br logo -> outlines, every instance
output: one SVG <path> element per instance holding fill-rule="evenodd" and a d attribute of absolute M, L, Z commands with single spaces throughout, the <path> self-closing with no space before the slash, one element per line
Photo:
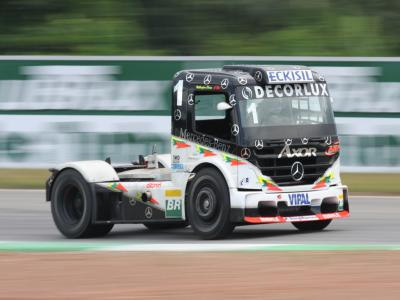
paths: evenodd
<path fill-rule="evenodd" d="M 182 200 L 174 199 L 167 199 L 166 202 L 166 209 L 165 214 L 166 218 L 181 218 L 182 216 Z"/>

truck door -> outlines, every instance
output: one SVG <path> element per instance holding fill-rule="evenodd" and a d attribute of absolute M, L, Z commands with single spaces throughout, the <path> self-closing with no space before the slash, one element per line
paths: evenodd
<path fill-rule="evenodd" d="M 193 118 L 193 123 L 191 124 L 192 130 L 197 136 L 201 137 L 199 151 L 204 156 L 212 156 L 219 159 L 235 179 L 236 181 L 237 173 L 237 166 L 234 160 L 236 152 L 237 152 L 236 145 L 237 132 L 233 130 L 235 123 L 236 125 L 235 118 L 234 109 L 217 110 L 217 104 L 223 102 L 228 103 L 229 95 L 225 93 L 195 93 L 194 96 Z M 211 149 L 212 153 L 207 152 L 207 148 Z M 202 145 L 206 147 L 206 149 L 201 149 Z"/>

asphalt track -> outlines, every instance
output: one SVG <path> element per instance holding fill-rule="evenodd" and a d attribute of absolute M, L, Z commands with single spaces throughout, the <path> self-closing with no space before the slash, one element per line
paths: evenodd
<path fill-rule="evenodd" d="M 300 233 L 290 224 L 257 225 L 237 227 L 232 235 L 225 240 L 215 241 L 205 241 L 199 240 L 190 228 L 175 230 L 152 232 L 148 230 L 142 225 L 116 225 L 109 235 L 100 239 L 70 240 L 65 239 L 56 229 L 51 216 L 49 203 L 46 204 L 44 191 L 34 190 L 0 190 L 0 249 L 2 243 L 18 242 L 51 244 L 77 245 L 99 243 L 103 245 L 120 245 L 143 246 L 142 250 L 146 250 L 146 244 L 153 248 L 155 244 L 166 245 L 207 245 L 211 247 L 216 247 L 226 245 L 233 247 L 245 244 L 260 245 L 325 245 L 333 247 L 338 244 L 342 247 L 353 245 L 366 245 L 373 246 L 386 245 L 400 250 L 400 197 L 368 196 L 358 196 L 350 197 L 350 210 L 351 214 L 349 218 L 333 221 L 327 229 L 321 232 L 307 233 Z"/>

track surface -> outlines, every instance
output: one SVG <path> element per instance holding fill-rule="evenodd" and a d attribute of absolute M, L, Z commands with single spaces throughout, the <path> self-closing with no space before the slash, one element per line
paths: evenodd
<path fill-rule="evenodd" d="M 174 244 L 190 242 L 191 243 L 222 243 L 237 244 L 246 243 L 259 244 L 382 244 L 400 244 L 400 197 L 359 196 L 350 198 L 350 218 L 333 221 L 325 231 L 313 233 L 300 233 L 290 224 L 261 225 L 237 227 L 234 232 L 228 239 L 220 241 L 200 241 L 189 228 L 177 230 L 151 232 L 141 225 L 117 225 L 109 235 L 101 239 L 79 240 L 69 240 L 70 243 L 95 242 L 110 243 L 136 243 L 140 244 L 147 243 Z M 0 241 L 39 241 L 44 242 L 67 241 L 56 229 L 51 216 L 49 203 L 46 203 L 44 191 L 21 190 L 0 190 Z"/>

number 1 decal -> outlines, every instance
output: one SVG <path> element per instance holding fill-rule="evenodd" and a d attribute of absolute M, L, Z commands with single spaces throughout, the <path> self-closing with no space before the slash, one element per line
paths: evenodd
<path fill-rule="evenodd" d="M 173 91 L 176 92 L 177 92 L 177 106 L 182 106 L 183 88 L 183 80 L 179 80 L 175 86 L 174 87 Z"/>
<path fill-rule="evenodd" d="M 253 122 L 254 124 L 258 124 L 259 123 L 258 120 L 257 108 L 255 103 L 254 102 L 249 105 L 247 109 L 247 113 L 251 113 L 252 114 Z"/>

